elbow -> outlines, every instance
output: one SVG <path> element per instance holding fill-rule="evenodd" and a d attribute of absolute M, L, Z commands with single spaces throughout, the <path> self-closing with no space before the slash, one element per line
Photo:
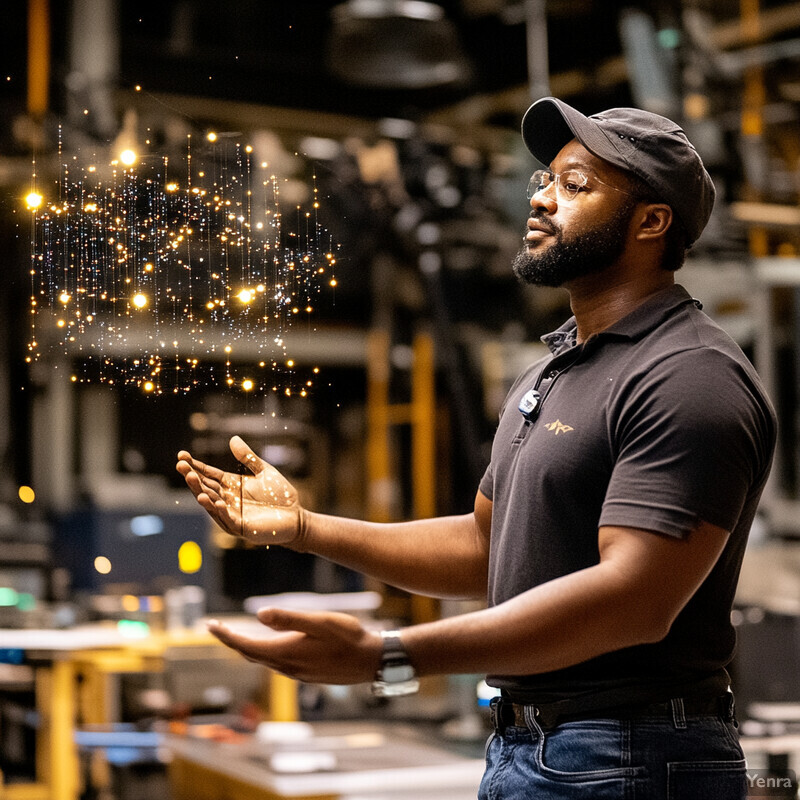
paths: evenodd
<path fill-rule="evenodd" d="M 649 596 L 637 587 L 627 586 L 615 594 L 614 600 L 607 610 L 610 616 L 606 621 L 616 632 L 616 647 L 623 648 L 646 644 L 653 644 L 662 641 L 668 634 L 677 615 L 676 611 L 669 605 L 665 605 L 662 598 Z"/>
<path fill-rule="evenodd" d="M 656 607 L 651 609 L 642 609 L 643 613 L 637 615 L 636 624 L 630 632 L 633 640 L 629 645 L 648 644 L 655 644 L 666 638 L 677 615 L 669 613 L 665 609 Z"/>

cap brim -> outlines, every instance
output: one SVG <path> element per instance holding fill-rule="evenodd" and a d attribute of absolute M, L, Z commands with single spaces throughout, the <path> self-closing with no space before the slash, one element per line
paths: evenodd
<path fill-rule="evenodd" d="M 576 139 L 587 149 L 598 157 L 624 167 L 626 166 L 599 126 L 580 112 L 557 98 L 547 97 L 539 100 L 529 107 L 522 120 L 522 138 L 527 148 L 538 161 L 549 166 L 561 149 L 571 140 Z"/>

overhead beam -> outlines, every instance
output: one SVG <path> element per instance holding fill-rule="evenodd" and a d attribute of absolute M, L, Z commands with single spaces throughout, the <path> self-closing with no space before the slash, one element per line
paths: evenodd
<path fill-rule="evenodd" d="M 520 85 L 500 92 L 475 96 L 446 108 L 434 112 L 426 118 L 429 122 L 447 126 L 479 126 L 494 115 L 505 114 L 519 115 L 529 104 L 530 91 L 528 86 Z M 628 70 L 624 57 L 616 56 L 604 60 L 591 70 L 571 70 L 554 74 L 550 79 L 552 95 L 562 98 L 598 90 L 607 90 L 628 80 Z M 761 11 L 759 33 L 761 41 L 800 27 L 800 2 L 793 2 L 782 6 Z M 738 16 L 728 21 L 715 25 L 710 33 L 711 42 L 716 47 L 723 50 L 733 49 L 750 43 Z"/>

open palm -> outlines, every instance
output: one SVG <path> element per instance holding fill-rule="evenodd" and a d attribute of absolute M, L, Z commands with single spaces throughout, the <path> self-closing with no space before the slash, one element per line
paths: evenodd
<path fill-rule="evenodd" d="M 231 451 L 239 463 L 243 464 L 251 474 L 238 474 L 224 471 L 193 458 L 188 451 L 179 451 L 176 469 L 183 477 L 199 503 L 223 530 L 255 544 L 289 544 L 301 533 L 302 511 L 295 487 L 274 467 L 257 456 L 240 437 L 234 436 L 230 442 Z"/>

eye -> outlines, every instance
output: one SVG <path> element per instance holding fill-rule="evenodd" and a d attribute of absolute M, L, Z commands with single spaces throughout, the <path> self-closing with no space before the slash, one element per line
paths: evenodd
<path fill-rule="evenodd" d="M 561 182 L 564 190 L 573 196 L 586 187 L 586 177 L 580 173 L 572 172 L 567 172 L 561 176 Z"/>

